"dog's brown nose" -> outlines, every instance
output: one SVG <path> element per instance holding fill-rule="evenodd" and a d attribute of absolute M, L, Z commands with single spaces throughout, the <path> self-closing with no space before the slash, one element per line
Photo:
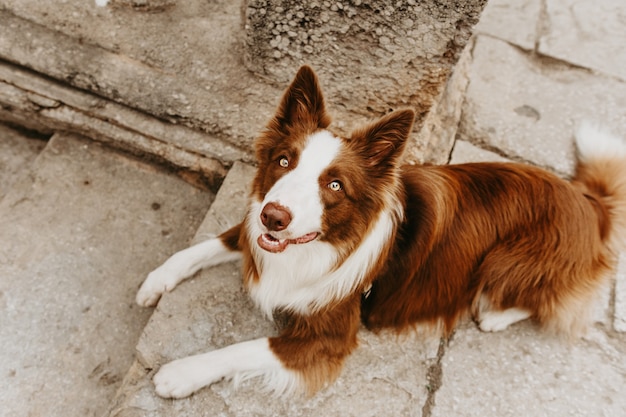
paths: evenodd
<path fill-rule="evenodd" d="M 290 224 L 292 217 L 288 209 L 278 204 L 273 203 L 266 204 L 261 213 L 261 220 L 264 226 L 266 226 L 269 231 L 279 231 L 283 230 Z"/>

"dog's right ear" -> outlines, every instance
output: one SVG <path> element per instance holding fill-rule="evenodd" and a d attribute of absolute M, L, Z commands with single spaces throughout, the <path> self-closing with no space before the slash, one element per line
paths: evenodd
<path fill-rule="evenodd" d="M 268 125 L 268 129 L 282 134 L 286 134 L 294 128 L 312 132 L 318 129 L 324 129 L 330 124 L 331 120 L 329 116 L 326 112 L 324 98 L 315 73 L 310 67 L 305 65 L 300 68 L 294 79 L 284 94 L 275 115 Z"/>

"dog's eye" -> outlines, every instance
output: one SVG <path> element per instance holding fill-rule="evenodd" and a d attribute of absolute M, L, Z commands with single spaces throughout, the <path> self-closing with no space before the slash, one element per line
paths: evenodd
<path fill-rule="evenodd" d="M 279 165 L 284 168 L 287 168 L 289 165 L 289 161 L 287 157 L 281 157 L 279 160 Z"/>
<path fill-rule="evenodd" d="M 343 186 L 341 182 L 336 180 L 334 181 L 333 181 L 328 184 L 328 188 L 333 191 L 341 191 L 343 188 Z"/>

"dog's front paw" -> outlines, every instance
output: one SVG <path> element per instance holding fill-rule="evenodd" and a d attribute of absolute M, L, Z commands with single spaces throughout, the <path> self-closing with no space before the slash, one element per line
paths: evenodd
<path fill-rule="evenodd" d="M 161 297 L 163 293 L 174 289 L 179 281 L 173 272 L 162 266 L 151 272 L 141 286 L 136 296 L 136 303 L 141 306 L 146 307 L 150 307 L 155 305 Z"/>
<path fill-rule="evenodd" d="M 203 367 L 203 362 L 195 357 L 189 357 L 174 361 L 162 366 L 153 379 L 156 391 L 158 395 L 164 398 L 184 398 L 214 381 L 209 374 L 208 370 Z"/>

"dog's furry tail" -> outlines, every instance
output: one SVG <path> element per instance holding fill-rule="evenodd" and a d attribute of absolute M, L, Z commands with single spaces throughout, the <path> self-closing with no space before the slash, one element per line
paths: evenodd
<path fill-rule="evenodd" d="M 586 191 L 597 199 L 604 207 L 608 213 L 609 221 L 609 227 L 607 239 L 608 246 L 614 253 L 626 250 L 626 141 L 589 123 L 583 123 L 576 133 L 576 142 L 578 154 L 578 163 L 576 175 L 574 181 L 582 184 Z"/>

